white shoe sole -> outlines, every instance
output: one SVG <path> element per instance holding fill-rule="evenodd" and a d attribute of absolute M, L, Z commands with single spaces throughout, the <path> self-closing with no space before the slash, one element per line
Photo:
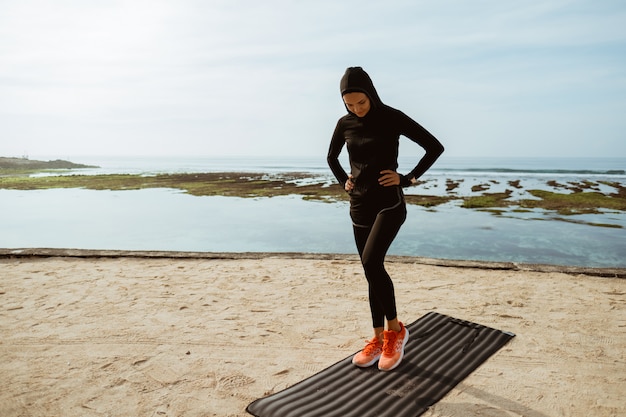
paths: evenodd
<path fill-rule="evenodd" d="M 364 364 L 361 364 L 355 363 L 354 357 L 353 356 L 352 364 L 356 366 L 361 368 L 365 368 L 373 366 L 380 358 L 380 355 L 379 355 L 369 362 Z"/>

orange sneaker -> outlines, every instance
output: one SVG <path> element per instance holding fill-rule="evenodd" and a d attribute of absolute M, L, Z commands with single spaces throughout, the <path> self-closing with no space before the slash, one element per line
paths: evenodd
<path fill-rule="evenodd" d="M 384 334 L 383 351 L 379 361 L 378 368 L 382 371 L 389 371 L 396 368 L 402 361 L 404 354 L 404 348 L 409 338 L 409 330 L 400 322 L 401 329 L 399 332 L 393 331 L 385 331 Z"/>
<path fill-rule="evenodd" d="M 352 360 L 353 364 L 359 367 L 368 367 L 374 365 L 378 361 L 381 356 L 383 349 L 383 343 L 377 336 L 368 341 L 364 349 L 356 354 L 355 355 Z"/>

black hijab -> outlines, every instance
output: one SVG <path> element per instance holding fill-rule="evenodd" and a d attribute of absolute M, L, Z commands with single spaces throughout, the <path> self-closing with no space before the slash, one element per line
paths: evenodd
<path fill-rule="evenodd" d="M 346 94 L 354 92 L 360 92 L 366 94 L 370 100 L 371 107 L 370 111 L 379 109 L 384 106 L 377 92 L 369 75 L 360 67 L 348 67 L 346 70 L 340 82 L 340 89 L 342 98 Z M 353 114 L 353 113 L 348 110 L 349 113 Z"/>

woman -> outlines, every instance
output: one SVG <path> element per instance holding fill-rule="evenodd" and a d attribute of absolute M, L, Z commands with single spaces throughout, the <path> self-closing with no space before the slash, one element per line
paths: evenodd
<path fill-rule="evenodd" d="M 350 196 L 350 214 L 352 219 L 355 240 L 369 288 L 369 301 L 374 332 L 374 336 L 353 359 L 353 364 L 360 367 L 373 366 L 377 361 L 379 370 L 387 371 L 396 368 L 402 360 L 409 333 L 397 316 L 394 288 L 393 283 L 384 266 L 384 258 L 406 217 L 406 208 L 402 188 L 414 184 L 440 156 L 444 149 L 440 142 L 421 126 L 403 113 L 382 103 L 368 74 L 361 67 L 349 67 L 340 81 L 341 96 L 349 114 L 340 118 L 333 134 L 327 160 L 334 175 Z M 405 175 L 397 173 L 399 138 L 402 134 L 425 149 L 425 154 L 412 171 Z M 350 163 L 350 174 L 346 173 L 337 159 L 346 144 Z M 388 323 L 385 331 L 385 318 Z"/>

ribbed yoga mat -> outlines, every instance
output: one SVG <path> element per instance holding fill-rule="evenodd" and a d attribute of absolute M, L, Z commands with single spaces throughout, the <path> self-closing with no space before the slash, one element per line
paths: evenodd
<path fill-rule="evenodd" d="M 351 364 L 352 355 L 322 371 L 282 391 L 257 400 L 248 405 L 246 411 L 257 417 L 368 417 L 377 416 L 412 417 L 419 416 L 448 393 L 455 386 L 510 340 L 514 334 L 437 313 L 431 312 L 407 326 L 411 336 L 405 348 L 404 360 L 394 371 L 380 372 L 376 366 L 362 369 Z"/>

